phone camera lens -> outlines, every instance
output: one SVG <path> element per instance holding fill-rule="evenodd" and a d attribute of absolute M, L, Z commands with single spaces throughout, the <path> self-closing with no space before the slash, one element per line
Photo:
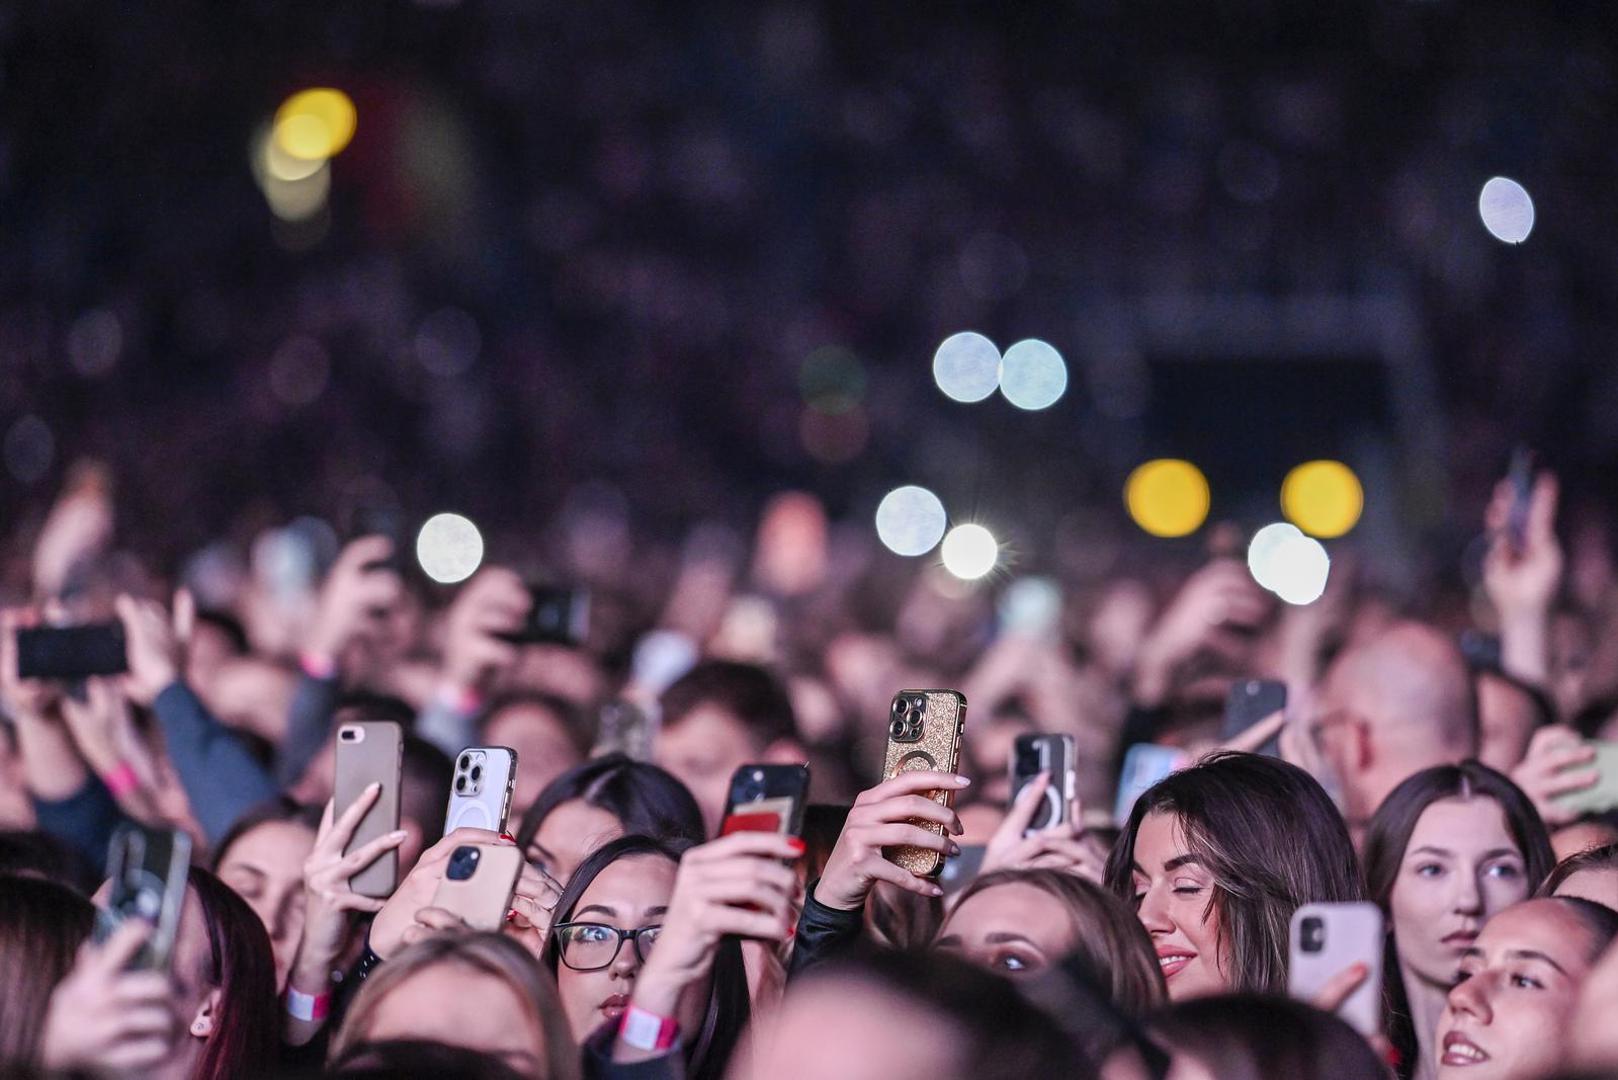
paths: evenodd
<path fill-rule="evenodd" d="M 458 776 L 455 780 L 455 789 L 459 792 L 464 792 L 466 785 L 466 776 Z"/>
<path fill-rule="evenodd" d="M 1323 920 L 1317 917 L 1307 917 L 1300 922 L 1300 946 L 1305 953 L 1319 953 L 1324 947 L 1325 932 Z"/>
<path fill-rule="evenodd" d="M 463 771 L 471 767 L 471 759 L 470 755 L 463 755 L 460 759 L 459 766 Z"/>
<path fill-rule="evenodd" d="M 472 766 L 470 773 L 471 779 L 475 782 L 481 778 L 482 771 L 481 766 Z"/>
<path fill-rule="evenodd" d="M 926 703 L 924 697 L 918 695 L 911 700 L 911 706 L 914 712 L 918 714 L 922 713 L 925 709 Z"/>
<path fill-rule="evenodd" d="M 908 725 L 905 719 L 901 717 L 895 717 L 890 723 L 889 731 L 892 738 L 897 739 L 904 739 L 908 731 Z"/>

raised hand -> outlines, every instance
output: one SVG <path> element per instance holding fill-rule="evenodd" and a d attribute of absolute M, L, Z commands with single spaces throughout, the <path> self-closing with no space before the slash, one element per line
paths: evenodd
<path fill-rule="evenodd" d="M 1007 814 L 986 845 L 980 873 L 984 874 L 999 870 L 1034 868 L 1057 869 L 1083 877 L 1100 884 L 1109 852 L 1095 837 L 1086 835 L 1082 822 L 1082 807 L 1076 798 L 1070 804 L 1067 819 L 1032 833 L 1028 831 L 1049 786 L 1049 773 L 1040 773 L 1018 792 Z"/>
<path fill-rule="evenodd" d="M 1511 778 L 1530 798 L 1547 826 L 1554 828 L 1573 821 L 1580 812 L 1564 807 L 1556 801 L 1556 797 L 1592 787 L 1600 778 L 1600 772 L 1592 767 L 1596 752 L 1574 730 L 1563 725 L 1543 727 L 1532 736 L 1525 758 L 1511 771 Z"/>
<path fill-rule="evenodd" d="M 407 836 L 406 830 L 396 830 L 381 836 L 344 855 L 360 822 L 380 795 L 380 785 L 373 783 L 334 821 L 334 803 L 326 805 L 315 844 L 303 867 L 306 902 L 306 912 L 302 938 L 293 970 L 292 985 L 306 992 L 311 983 L 328 979 L 332 965 L 342 953 L 353 914 L 374 913 L 381 911 L 384 901 L 354 893 L 349 881 L 387 851 L 397 848 Z"/>
<path fill-rule="evenodd" d="M 344 547 L 328 573 L 317 598 L 314 616 L 306 641 L 307 652 L 335 664 L 351 643 L 365 636 L 381 616 L 398 603 L 402 594 L 403 584 L 397 572 L 381 564 L 393 556 L 394 542 L 383 536 L 359 537 Z"/>
<path fill-rule="evenodd" d="M 452 831 L 423 853 L 415 866 L 378 910 L 370 929 L 370 949 L 385 960 L 420 934 L 414 931 L 407 940 L 406 932 L 418 922 L 419 913 L 430 908 L 451 855 L 457 847 L 467 844 L 509 844 L 514 843 L 489 830 L 464 827 Z M 430 916 L 425 924 L 430 929 L 437 929 Z"/>
<path fill-rule="evenodd" d="M 922 847 L 948 855 L 959 853 L 954 840 L 913 824 L 913 818 L 942 824 L 951 835 L 960 836 L 964 829 L 954 811 L 925 796 L 924 792 L 965 788 L 970 783 L 965 777 L 934 771 L 905 772 L 858 795 L 815 889 L 815 900 L 825 906 L 845 910 L 859 909 L 878 881 L 885 881 L 907 891 L 929 897 L 942 897 L 942 891 L 936 884 L 894 864 L 883 856 L 883 848 L 898 846 Z"/>
<path fill-rule="evenodd" d="M 124 691 L 133 701 L 149 707 L 161 692 L 176 680 L 183 669 L 183 641 L 167 611 L 157 602 L 120 595 L 116 601 L 116 611 L 124 627 L 129 671 L 124 678 Z"/>
<path fill-rule="evenodd" d="M 1241 562 L 1222 557 L 1209 562 L 1188 579 L 1142 643 L 1136 676 L 1136 697 L 1142 705 L 1156 705 L 1167 692 L 1175 670 L 1204 651 L 1225 652 L 1233 648 L 1230 628 L 1250 628 L 1258 625 L 1270 612 L 1272 603 Z"/>
<path fill-rule="evenodd" d="M 169 1057 L 180 1031 L 180 1019 L 175 1010 L 173 989 L 165 972 L 127 969 L 128 964 L 150 936 L 151 927 L 136 918 L 124 922 L 102 947 L 88 943 L 80 949 L 74 968 L 52 993 L 41 1038 L 42 1063 L 48 1072 L 143 1073 Z"/>
<path fill-rule="evenodd" d="M 512 666 L 518 655 L 517 647 L 496 635 L 519 631 L 531 604 L 531 598 L 520 577 L 512 571 L 499 567 L 489 567 L 478 573 L 458 594 L 446 615 L 444 653 L 442 677 L 445 684 L 457 690 L 483 692 L 496 674 Z"/>

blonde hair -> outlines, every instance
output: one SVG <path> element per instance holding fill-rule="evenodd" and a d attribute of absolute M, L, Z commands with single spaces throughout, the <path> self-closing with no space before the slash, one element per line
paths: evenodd
<path fill-rule="evenodd" d="M 374 970 L 357 993 L 338 1032 L 333 1037 L 327 1061 L 334 1062 L 367 1040 L 377 1006 L 389 993 L 414 976 L 442 965 L 454 965 L 501 980 L 533 1008 L 544 1040 L 544 1058 L 547 1080 L 580 1080 L 579 1052 L 553 983 L 532 955 L 521 944 L 496 933 L 438 934 L 406 948 Z"/>

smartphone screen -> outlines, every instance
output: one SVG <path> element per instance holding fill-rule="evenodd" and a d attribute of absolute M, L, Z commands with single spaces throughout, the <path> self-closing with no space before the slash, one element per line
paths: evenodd
<path fill-rule="evenodd" d="M 499 635 L 515 644 L 557 644 L 576 647 L 582 644 L 588 636 L 590 601 L 588 590 L 559 588 L 537 585 L 529 585 L 530 608 L 522 629 L 514 633 Z"/>
<path fill-rule="evenodd" d="M 75 679 L 124 673 L 128 670 L 123 627 L 119 621 L 60 627 L 20 627 L 16 632 L 18 676 L 25 679 Z"/>
<path fill-rule="evenodd" d="M 1222 739 L 1230 739 L 1277 712 L 1284 711 L 1287 700 L 1287 687 L 1285 683 L 1273 680 L 1238 680 L 1231 687 L 1227 697 L 1226 708 L 1220 734 Z M 1279 737 L 1278 733 L 1259 748 L 1258 752 L 1274 757 L 1280 757 Z"/>

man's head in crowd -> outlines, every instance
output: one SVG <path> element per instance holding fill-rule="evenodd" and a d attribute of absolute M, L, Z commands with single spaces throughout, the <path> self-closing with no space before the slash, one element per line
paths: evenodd
<path fill-rule="evenodd" d="M 711 836 L 717 831 L 732 773 L 742 764 L 760 762 L 801 763 L 805 755 L 797 737 L 791 702 L 784 685 L 766 669 L 752 665 L 725 661 L 711 661 L 699 664 L 670 687 L 661 698 L 661 726 L 656 743 L 656 763 L 681 780 L 697 799 Z"/>
<path fill-rule="evenodd" d="M 1433 627 L 1405 621 L 1341 655 L 1330 667 L 1323 682 L 1316 732 L 1319 747 L 1338 785 L 1343 814 L 1356 838 L 1381 801 L 1405 778 L 1423 769 L 1475 757 L 1480 747 L 1472 677 L 1456 644 Z"/>

